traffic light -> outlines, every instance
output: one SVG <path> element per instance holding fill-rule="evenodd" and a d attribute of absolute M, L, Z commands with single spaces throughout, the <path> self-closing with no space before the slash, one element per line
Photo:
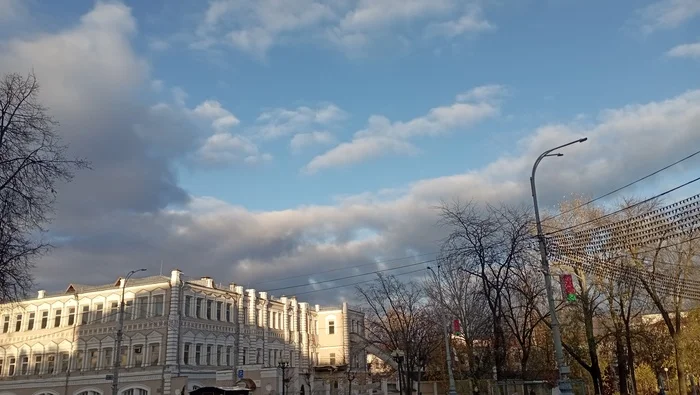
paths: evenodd
<path fill-rule="evenodd" d="M 565 299 L 571 302 L 573 302 L 577 300 L 575 287 L 573 283 L 572 274 L 565 274 L 561 276 L 562 292 Z"/>
<path fill-rule="evenodd" d="M 453 334 L 456 335 L 461 335 L 462 333 L 460 322 L 458 319 L 454 319 L 453 322 Z"/>

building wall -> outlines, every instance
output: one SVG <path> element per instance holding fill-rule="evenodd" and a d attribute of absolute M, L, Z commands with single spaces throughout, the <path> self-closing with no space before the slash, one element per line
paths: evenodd
<path fill-rule="evenodd" d="M 178 394 L 185 387 L 236 383 L 238 370 L 257 385 L 256 393 L 281 392 L 280 362 L 288 362 L 287 374 L 290 392 L 297 392 L 303 385 L 308 392 L 313 386 L 316 366 L 334 349 L 339 362 L 348 359 L 351 346 L 348 341 L 348 333 L 362 318 L 361 314 L 348 310 L 347 305 L 337 311 L 313 307 L 294 298 L 275 298 L 265 293 L 232 284 L 226 288 L 215 287 L 212 278 L 187 279 L 176 269 L 170 277 L 158 276 L 130 280 L 124 291 L 125 308 L 124 335 L 121 350 L 120 395 Z M 0 395 L 38 395 L 42 393 L 57 395 L 105 395 L 111 393 L 110 382 L 106 377 L 112 373 L 118 310 L 122 289 L 121 279 L 114 284 L 94 287 L 72 286 L 63 294 L 47 296 L 42 291 L 38 298 L 0 308 Z M 337 316 L 333 334 L 327 334 L 327 317 Z"/>

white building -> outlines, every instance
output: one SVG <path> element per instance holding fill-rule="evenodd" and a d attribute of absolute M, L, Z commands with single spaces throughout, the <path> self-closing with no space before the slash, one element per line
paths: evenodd
<path fill-rule="evenodd" d="M 365 372 L 365 352 L 351 341 L 350 331 L 363 332 L 363 314 L 344 305 L 337 308 L 323 308 L 298 301 L 293 297 L 275 298 L 265 293 L 232 284 L 225 288 L 215 286 L 213 279 L 206 277 L 186 281 L 179 270 L 173 270 L 170 277 L 158 276 L 130 279 L 124 288 L 124 280 L 120 278 L 113 284 L 98 286 L 70 285 L 64 293 L 51 296 L 40 290 L 37 298 L 0 307 L 0 395 L 111 395 L 111 376 L 115 355 L 115 338 L 120 299 L 123 291 L 125 303 L 124 337 L 120 351 L 119 395 L 179 395 L 182 391 L 210 385 L 229 386 L 237 383 L 254 389 L 254 394 L 281 393 L 283 380 L 287 385 L 287 394 L 332 394 L 338 391 L 341 371 Z M 282 381 L 281 361 L 289 365 Z"/>

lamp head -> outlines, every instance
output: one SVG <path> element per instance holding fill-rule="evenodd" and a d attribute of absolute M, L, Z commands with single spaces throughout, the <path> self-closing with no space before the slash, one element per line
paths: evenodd
<path fill-rule="evenodd" d="M 582 143 L 588 140 L 588 138 L 586 137 L 582 138 L 577 141 L 580 143 Z"/>

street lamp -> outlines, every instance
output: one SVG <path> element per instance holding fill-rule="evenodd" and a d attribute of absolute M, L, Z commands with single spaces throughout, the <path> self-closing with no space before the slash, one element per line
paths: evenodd
<path fill-rule="evenodd" d="M 544 158 L 550 156 L 563 156 L 563 154 L 553 152 L 573 144 L 586 142 L 587 138 L 582 138 L 559 146 L 546 151 L 538 157 L 533 166 L 530 181 L 534 207 L 537 230 L 537 235 L 541 257 L 541 263 L 544 276 L 547 296 L 551 319 L 552 334 L 559 373 L 559 389 L 561 395 L 569 395 L 573 393 L 571 384 L 569 380 L 569 368 L 566 364 L 564 357 L 561 338 L 560 326 L 556 314 L 553 293 L 551 275 L 547 258 L 546 245 L 540 219 L 536 191 L 535 174 L 540 161 Z"/>
<path fill-rule="evenodd" d="M 403 377 L 402 372 L 402 365 L 404 358 L 404 352 L 400 350 L 396 349 L 398 350 L 395 350 L 391 353 L 392 359 L 396 362 L 398 366 L 399 386 L 399 393 L 402 394 L 404 389 Z"/>
<path fill-rule="evenodd" d="M 446 355 L 446 361 L 449 380 L 449 395 L 457 395 L 455 381 L 452 368 L 452 363 L 450 342 L 449 335 L 449 328 L 450 323 L 448 314 L 448 319 L 447 323 L 443 327 L 445 339 Z M 445 307 L 444 297 L 443 299 L 442 289 L 439 282 L 439 277 L 433 269 L 429 265 L 427 269 L 432 272 L 435 277 L 437 283 L 439 288 L 439 295 L 441 304 Z M 438 273 L 440 269 L 440 266 L 438 266 Z"/>
<path fill-rule="evenodd" d="M 146 271 L 146 268 L 129 271 L 121 284 L 121 292 L 120 307 L 118 319 L 117 333 L 115 345 L 112 381 L 112 395 L 118 395 L 118 382 L 119 370 L 121 362 L 121 346 L 123 334 L 124 315 L 125 305 L 125 289 L 128 281 L 135 273 Z"/>
<path fill-rule="evenodd" d="M 286 389 L 287 383 L 289 380 L 286 375 L 286 371 L 289 367 L 289 362 L 285 361 L 280 361 L 278 364 L 278 368 L 282 370 L 282 395 L 286 395 Z"/>

